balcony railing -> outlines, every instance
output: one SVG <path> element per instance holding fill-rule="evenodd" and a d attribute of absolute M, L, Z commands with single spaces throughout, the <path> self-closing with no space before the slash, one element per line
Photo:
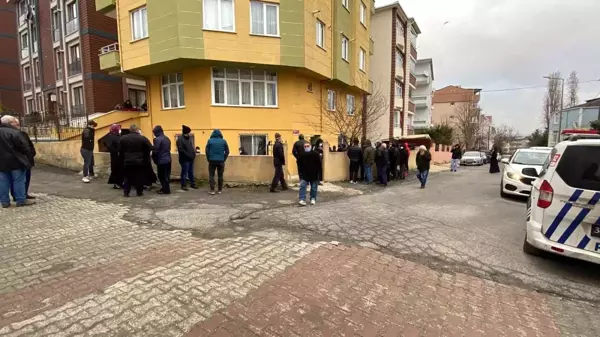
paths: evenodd
<path fill-rule="evenodd" d="M 82 73 L 81 65 L 81 61 L 82 60 L 78 59 L 68 64 L 68 72 L 69 76 L 73 76 L 78 75 Z"/>
<path fill-rule="evenodd" d="M 86 115 L 85 111 L 84 106 L 83 104 L 76 104 L 71 106 L 71 117 L 85 117 Z"/>
<path fill-rule="evenodd" d="M 28 57 L 29 55 L 29 50 L 28 48 L 25 48 L 21 49 L 21 58 L 24 59 Z"/>
<path fill-rule="evenodd" d="M 411 45 L 410 55 L 416 60 L 417 60 L 417 50 L 413 47 L 415 46 Z"/>
<path fill-rule="evenodd" d="M 120 70 L 120 62 L 119 43 L 114 43 L 106 46 L 100 49 L 99 53 L 100 69 L 102 70 L 109 71 Z"/>
<path fill-rule="evenodd" d="M 23 87 L 24 91 L 31 91 L 32 89 L 32 82 L 30 80 L 26 80 L 25 82 L 24 80 Z"/>
<path fill-rule="evenodd" d="M 54 28 L 52 31 L 53 38 L 53 42 L 58 42 L 60 41 L 61 33 L 60 29 L 58 28 Z"/>
<path fill-rule="evenodd" d="M 402 109 L 403 107 L 403 100 L 402 96 L 395 96 L 394 101 L 394 108 L 398 109 Z"/>
<path fill-rule="evenodd" d="M 416 78 L 411 72 L 410 77 L 410 82 L 409 82 L 412 86 L 416 88 L 417 82 Z"/>
<path fill-rule="evenodd" d="M 66 35 L 70 35 L 78 31 L 79 29 L 79 23 L 78 18 L 76 18 L 66 23 Z"/>
<path fill-rule="evenodd" d="M 424 107 L 428 105 L 428 101 L 426 96 L 416 96 L 411 99 L 417 107 Z"/>
<path fill-rule="evenodd" d="M 413 102 L 409 102 L 408 105 L 408 111 L 414 113 L 416 111 L 416 107 L 414 103 Z"/>

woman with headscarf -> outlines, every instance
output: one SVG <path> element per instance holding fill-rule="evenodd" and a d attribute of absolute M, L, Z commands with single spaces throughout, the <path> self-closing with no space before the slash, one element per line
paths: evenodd
<path fill-rule="evenodd" d="M 498 153 L 497 148 L 498 147 L 494 146 L 493 147 L 490 160 L 490 164 L 489 173 L 498 173 L 500 172 L 498 160 Z"/>
<path fill-rule="evenodd" d="M 113 124 L 110 128 L 110 132 L 104 137 L 103 141 L 104 145 L 110 154 L 111 164 L 111 173 L 107 184 L 113 184 L 113 189 L 120 189 L 122 186 L 124 177 L 123 168 L 123 160 L 120 156 L 120 144 L 121 126 L 117 124 Z"/>

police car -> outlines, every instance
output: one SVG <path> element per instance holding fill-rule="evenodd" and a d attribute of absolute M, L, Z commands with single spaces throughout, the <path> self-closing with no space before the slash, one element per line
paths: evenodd
<path fill-rule="evenodd" d="M 531 194 L 527 204 L 526 233 L 523 249 L 526 253 L 535 254 L 545 251 L 600 264 L 600 205 L 596 205 L 600 199 L 600 136 L 580 135 L 571 138 L 558 144 L 553 148 L 538 177 L 533 183 Z M 532 170 L 526 175 L 535 175 Z"/>

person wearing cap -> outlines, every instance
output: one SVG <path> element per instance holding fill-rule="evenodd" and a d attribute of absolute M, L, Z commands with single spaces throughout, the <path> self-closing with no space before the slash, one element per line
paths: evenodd
<path fill-rule="evenodd" d="M 153 128 L 154 140 L 152 158 L 157 167 L 158 179 L 161 185 L 161 188 L 158 192 L 158 194 L 171 194 L 170 185 L 170 179 L 172 166 L 171 151 L 171 142 L 169 138 L 165 136 L 162 126 L 158 125 Z"/>
<path fill-rule="evenodd" d="M 276 188 L 280 182 L 281 186 L 284 191 L 288 189 L 286 181 L 284 176 L 283 167 L 285 164 L 285 153 L 280 134 L 276 132 L 275 137 L 275 143 L 273 146 L 273 158 L 274 166 L 275 170 L 274 175 L 270 189 L 270 192 L 275 193 L 277 192 Z"/>
<path fill-rule="evenodd" d="M 181 168 L 181 178 L 180 176 L 181 188 L 182 190 L 187 191 L 187 180 L 190 180 L 190 185 L 193 189 L 197 189 L 194 174 L 194 161 L 196 156 L 196 152 L 194 146 L 192 138 L 190 136 L 191 130 L 187 125 L 182 125 L 182 137 L 177 138 L 176 144 L 179 156 L 179 161 Z"/>

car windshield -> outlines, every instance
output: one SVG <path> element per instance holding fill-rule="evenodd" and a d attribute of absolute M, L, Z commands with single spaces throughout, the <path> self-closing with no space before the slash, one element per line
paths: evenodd
<path fill-rule="evenodd" d="M 479 152 L 466 152 L 465 151 L 464 156 L 471 157 L 479 157 L 481 156 Z"/>
<path fill-rule="evenodd" d="M 520 151 L 514 157 L 512 161 L 513 164 L 528 165 L 537 165 L 542 166 L 545 162 L 549 155 L 550 151 L 546 152 L 521 151 Z"/>

